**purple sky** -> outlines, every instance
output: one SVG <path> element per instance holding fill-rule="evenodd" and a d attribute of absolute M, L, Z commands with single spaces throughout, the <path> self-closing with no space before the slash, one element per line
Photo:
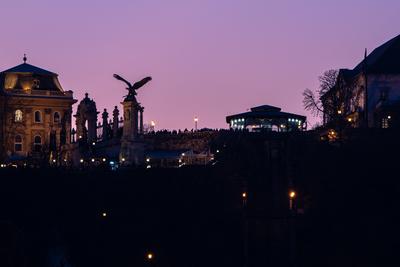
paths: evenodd
<path fill-rule="evenodd" d="M 199 127 L 226 128 L 225 115 L 242 112 L 250 107 L 263 104 L 280 106 L 285 111 L 308 115 L 311 122 L 317 121 L 303 110 L 301 94 L 305 87 L 314 88 L 319 84 L 317 78 L 324 70 L 343 67 L 354 67 L 362 58 L 365 46 L 370 51 L 377 46 L 400 33 L 400 0 L 344 0 L 330 1 L 254 0 L 250 1 L 234 0 L 116 0 L 110 1 L 56 0 L 2 1 L 0 20 L 1 29 L 0 64 L 1 70 L 20 64 L 24 53 L 28 53 L 28 63 L 59 73 L 61 83 L 65 90 L 73 90 L 77 99 L 81 100 L 86 91 L 95 99 L 99 110 L 112 109 L 114 105 L 119 104 L 126 93 L 122 84 L 112 78 L 114 72 L 133 81 L 149 75 L 153 76 L 153 81 L 140 91 L 138 99 L 145 107 L 145 121 L 155 120 L 158 128 L 193 128 L 193 116 L 199 116 Z"/>

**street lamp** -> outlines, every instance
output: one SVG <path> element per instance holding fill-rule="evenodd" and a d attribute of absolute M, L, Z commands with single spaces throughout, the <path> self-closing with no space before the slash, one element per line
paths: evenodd
<path fill-rule="evenodd" d="M 195 129 L 195 131 L 197 131 L 198 117 L 194 117 Z"/>
<path fill-rule="evenodd" d="M 152 121 L 150 123 L 151 127 L 150 131 L 154 132 L 155 130 L 155 128 L 156 124 L 154 120 L 150 120 Z"/>
<path fill-rule="evenodd" d="M 152 252 L 148 252 L 145 256 L 146 259 L 148 263 L 152 266 L 154 263 L 154 254 Z"/>
<path fill-rule="evenodd" d="M 248 198 L 247 192 L 243 192 L 242 195 L 242 199 L 243 207 L 246 207 L 247 203 L 247 196 Z"/>
<path fill-rule="evenodd" d="M 292 210 L 293 210 L 294 204 L 294 200 L 296 196 L 296 192 L 292 190 L 292 191 L 289 192 L 289 209 Z"/>

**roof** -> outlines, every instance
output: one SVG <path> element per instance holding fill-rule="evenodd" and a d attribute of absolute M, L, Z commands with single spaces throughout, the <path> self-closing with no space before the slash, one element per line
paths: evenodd
<path fill-rule="evenodd" d="M 24 63 L 19 65 L 4 71 L 1 72 L 6 73 L 31 73 L 43 75 L 50 75 L 52 76 L 57 75 L 57 74 L 29 64 L 28 63 Z"/>
<path fill-rule="evenodd" d="M 290 113 L 279 111 L 282 109 L 281 108 L 265 105 L 260 107 L 272 107 L 275 109 L 256 109 L 259 107 L 252 108 L 251 107 L 251 111 L 232 115 L 226 117 L 226 122 L 229 123 L 231 119 L 240 118 L 295 118 L 299 119 L 306 120 L 306 117 L 301 115 Z"/>
<path fill-rule="evenodd" d="M 358 74 L 364 70 L 366 65 L 367 69 L 367 72 L 381 74 L 379 73 L 391 74 L 395 74 L 400 73 L 400 34 L 375 49 L 366 57 L 365 61 L 363 60 L 353 69 L 354 75 Z"/>
<path fill-rule="evenodd" d="M 251 111 L 255 112 L 264 111 L 280 111 L 281 109 L 281 108 L 269 105 L 260 105 L 262 106 L 258 106 L 251 108 Z"/>

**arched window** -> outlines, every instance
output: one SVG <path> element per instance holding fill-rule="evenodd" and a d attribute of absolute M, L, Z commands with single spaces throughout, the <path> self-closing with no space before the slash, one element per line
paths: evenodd
<path fill-rule="evenodd" d="M 23 113 L 22 111 L 18 109 L 18 110 L 15 111 L 14 118 L 15 122 L 22 122 L 23 117 Z"/>
<path fill-rule="evenodd" d="M 60 121 L 60 116 L 59 112 L 55 112 L 53 116 L 53 119 L 54 123 L 59 123 Z"/>
<path fill-rule="evenodd" d="M 42 118 L 41 113 L 40 111 L 35 111 L 34 115 L 34 119 L 36 123 L 38 123 L 42 122 Z"/>
<path fill-rule="evenodd" d="M 34 151 L 36 152 L 40 152 L 42 147 L 42 140 L 41 136 L 38 135 L 34 137 Z"/>
<path fill-rule="evenodd" d="M 14 141 L 14 151 L 17 152 L 21 152 L 22 150 L 22 139 L 21 135 L 16 135 Z"/>

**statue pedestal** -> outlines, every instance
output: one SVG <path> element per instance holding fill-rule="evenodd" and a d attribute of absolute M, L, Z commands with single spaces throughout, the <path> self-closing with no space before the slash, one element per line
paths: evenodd
<path fill-rule="evenodd" d="M 122 165 L 133 165 L 138 166 L 144 164 L 144 160 L 145 144 L 140 137 L 139 130 L 139 113 L 142 108 L 135 98 L 131 99 L 127 98 L 122 102 L 123 108 L 124 119 L 123 134 L 121 139 L 121 143 L 120 154 L 119 159 Z"/>

